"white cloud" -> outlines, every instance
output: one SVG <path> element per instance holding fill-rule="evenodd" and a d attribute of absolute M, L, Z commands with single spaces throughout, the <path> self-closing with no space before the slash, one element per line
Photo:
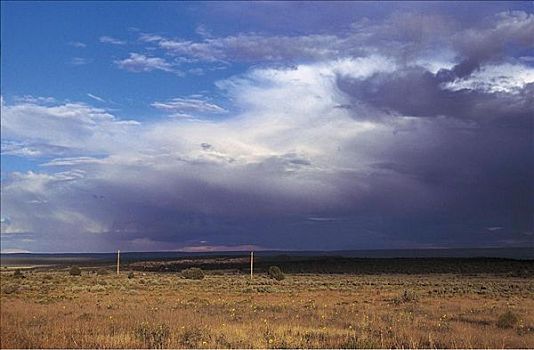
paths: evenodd
<path fill-rule="evenodd" d="M 366 58 L 329 61 L 325 63 L 300 65 L 293 68 L 261 68 L 252 70 L 245 75 L 218 82 L 218 86 L 233 100 L 237 109 L 245 111 L 237 116 L 220 121 L 198 120 L 153 122 L 145 126 L 133 121 L 121 121 L 105 110 L 83 104 L 71 103 L 48 107 L 30 103 L 4 105 L 2 109 L 2 135 L 7 139 L 71 148 L 87 154 L 100 152 L 120 158 L 132 153 L 143 151 L 139 156 L 155 159 L 147 154 L 148 150 L 170 150 L 158 156 L 177 155 L 187 160 L 209 160 L 218 163 L 224 160 L 232 159 L 243 164 L 279 157 L 280 161 L 295 162 L 290 158 L 286 158 L 288 154 L 302 154 L 304 158 L 320 156 L 330 156 L 340 142 L 377 127 L 371 123 L 355 121 L 348 111 L 336 107 L 350 102 L 336 87 L 337 77 L 341 75 L 361 79 L 380 71 L 391 71 L 396 65 L 378 55 Z M 199 96 L 153 102 L 153 107 L 194 118 L 204 113 L 218 113 L 227 112 L 224 108 Z M 73 163 L 74 158 L 49 161 L 47 165 Z M 213 145 L 216 152 L 206 152 L 199 146 L 204 143 Z M 77 162 L 97 162 L 94 158 L 79 158 Z M 126 140 L 133 131 L 139 136 L 134 140 Z"/>
<path fill-rule="evenodd" d="M 23 96 L 18 96 L 14 97 L 14 100 L 18 102 L 22 102 L 40 104 L 53 104 L 58 102 L 55 98 L 51 97 L 43 97 L 39 96 L 37 97 L 30 95 L 25 95 Z"/>
<path fill-rule="evenodd" d="M 445 85 L 446 88 L 455 91 L 463 89 L 479 90 L 485 92 L 493 93 L 497 92 L 512 93 L 520 91 L 527 84 L 534 83 L 534 67 L 531 67 L 519 64 L 504 63 L 497 65 L 486 65 L 469 76 L 463 79 L 458 79 Z"/>
<path fill-rule="evenodd" d="M 199 113 L 222 113 L 227 111 L 225 109 L 215 104 L 202 99 L 194 98 L 174 98 L 164 102 L 159 102 L 157 101 L 151 104 L 155 108 L 167 111 L 181 114 L 194 112 Z"/>
<path fill-rule="evenodd" d="M 110 36 L 101 36 L 99 39 L 100 42 L 103 43 L 115 45 L 126 45 L 126 41 L 121 40 Z"/>
<path fill-rule="evenodd" d="M 157 43 L 160 48 L 179 56 L 184 56 L 205 61 L 250 60 L 265 60 L 270 61 L 303 58 L 330 58 L 337 55 L 342 55 L 346 56 L 359 50 L 347 43 L 345 39 L 332 35 L 281 36 L 265 36 L 257 34 L 241 34 L 232 36 L 213 38 L 208 36 L 206 31 L 202 31 L 204 39 L 198 42 L 187 40 L 170 39 L 159 35 L 147 34 L 142 34 L 139 40 L 152 43 Z"/>
<path fill-rule="evenodd" d="M 139 40 L 145 42 L 157 42 L 161 40 L 164 40 L 165 38 L 159 35 L 155 34 L 145 33 L 141 33 L 139 36 Z"/>
<path fill-rule="evenodd" d="M 70 44 L 68 45 L 78 48 L 84 48 L 88 46 L 84 43 L 77 41 L 73 41 L 68 43 Z"/>
<path fill-rule="evenodd" d="M 10 254 L 31 253 L 31 251 L 25 249 L 15 248 L 9 248 L 5 249 L 2 249 L 0 252 L 0 253 L 5 254 Z"/>
<path fill-rule="evenodd" d="M 98 164 L 104 164 L 106 163 L 105 159 L 83 156 L 85 157 L 69 157 L 59 158 L 53 159 L 45 163 L 42 163 L 41 166 L 73 166 L 77 165 Z"/>
<path fill-rule="evenodd" d="M 76 220 L 84 217 L 81 213 L 69 209 L 70 204 L 66 204 L 61 197 L 64 188 L 84 178 L 85 174 L 82 170 L 72 170 L 53 174 L 35 173 L 31 171 L 24 173 L 11 173 L 8 180 L 1 185 L 3 194 L 2 201 L 3 213 L 7 210 L 10 221 L 2 223 L 2 234 L 20 234 L 47 231 L 57 224 L 60 230 L 66 222 L 71 224 L 67 225 L 73 230 L 82 221 L 91 222 L 91 219 Z M 28 220 L 28 215 L 34 215 L 33 219 Z M 9 208 L 19 208 L 12 212 Z M 88 231 L 83 228 L 78 227 L 83 231 Z M 47 227 L 40 227 L 44 223 Z"/>
<path fill-rule="evenodd" d="M 88 64 L 92 62 L 92 59 L 85 58 L 81 57 L 75 57 L 70 60 L 70 64 L 76 66 L 84 65 Z"/>
<path fill-rule="evenodd" d="M 16 142 L 2 141 L 1 148 L 1 153 L 4 155 L 13 155 L 31 158 L 36 157 L 43 156 L 44 154 L 42 150 L 38 147 L 33 147 L 30 145 L 25 144 L 20 142 Z"/>
<path fill-rule="evenodd" d="M 25 102 L 14 104 L 2 104 L 1 115 L 1 129 L 3 141 L 19 141 L 11 145 L 11 150 L 20 149 L 26 147 L 33 152 L 54 152 L 58 149 L 62 153 L 69 149 L 84 152 L 90 152 L 107 151 L 112 143 L 117 143 L 113 139 L 123 137 L 130 132 L 134 132 L 139 123 L 131 120 L 120 120 L 105 110 L 93 107 L 80 103 L 68 103 L 50 106 L 31 102 Z"/>
<path fill-rule="evenodd" d="M 196 27 L 195 32 L 202 37 L 211 37 L 212 35 L 211 31 L 207 28 L 207 26 L 201 24 Z"/>
<path fill-rule="evenodd" d="M 130 53 L 129 57 L 125 59 L 115 61 L 118 67 L 132 72 L 150 72 L 155 70 L 159 70 L 167 72 L 172 72 L 176 74 L 180 74 L 180 72 L 174 68 L 174 66 L 166 61 L 165 59 L 157 57 L 149 57 L 142 54 L 134 53 Z"/>
<path fill-rule="evenodd" d="M 98 101 L 99 102 L 106 103 L 106 101 L 102 98 L 93 94 L 89 93 L 86 94 L 86 95 L 94 100 Z"/>
<path fill-rule="evenodd" d="M 178 251 L 185 252 L 195 252 L 199 253 L 206 252 L 217 252 L 230 251 L 228 252 L 237 251 L 241 251 L 245 252 L 266 250 L 260 246 L 254 245 L 222 245 L 191 245 L 178 249 Z"/>

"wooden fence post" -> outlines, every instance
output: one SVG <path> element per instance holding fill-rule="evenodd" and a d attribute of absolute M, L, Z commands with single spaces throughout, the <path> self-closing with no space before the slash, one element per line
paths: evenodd
<path fill-rule="evenodd" d="M 253 268 L 254 254 L 255 253 L 251 252 L 250 261 L 250 276 L 252 280 L 253 277 Z"/>
<path fill-rule="evenodd" d="M 117 275 L 119 275 L 120 269 L 120 250 L 118 250 L 117 255 L 117 264 L 116 269 Z"/>

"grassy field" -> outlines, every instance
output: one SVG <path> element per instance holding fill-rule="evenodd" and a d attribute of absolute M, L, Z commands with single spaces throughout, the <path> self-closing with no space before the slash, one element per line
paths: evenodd
<path fill-rule="evenodd" d="M 134 278 L 127 278 L 127 273 L 100 275 L 91 269 L 84 269 L 81 276 L 70 276 L 66 270 L 23 271 L 24 278 L 17 277 L 5 268 L 1 274 L 1 348 L 360 348 L 420 347 L 431 348 L 534 348 L 534 282 L 532 278 L 480 274 L 471 276 L 451 274 L 401 275 L 360 275 L 290 274 L 280 282 L 259 274 L 252 280 L 245 274 L 208 273 L 203 280 L 188 280 L 175 273 L 135 272 Z"/>

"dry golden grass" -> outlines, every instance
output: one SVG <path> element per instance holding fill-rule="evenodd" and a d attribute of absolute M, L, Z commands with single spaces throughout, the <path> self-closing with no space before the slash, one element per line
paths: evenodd
<path fill-rule="evenodd" d="M 1 274 L 1 348 L 328 348 L 394 348 L 534 348 L 534 280 L 526 278 L 483 276 L 434 275 L 418 276 L 390 275 L 374 276 L 334 275 L 287 275 L 284 281 L 276 281 L 259 275 L 252 281 L 245 275 L 208 275 L 202 280 L 185 280 L 176 274 L 138 273 L 130 280 L 124 275 L 98 275 L 84 271 L 82 276 L 69 276 L 67 271 L 25 272 L 26 278 L 14 278 L 11 272 Z M 498 327 L 499 316 L 510 310 L 519 318 L 510 328 Z"/>

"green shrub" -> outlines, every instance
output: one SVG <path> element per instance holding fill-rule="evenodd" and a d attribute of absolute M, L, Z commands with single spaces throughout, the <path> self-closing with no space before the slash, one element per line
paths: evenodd
<path fill-rule="evenodd" d="M 497 326 L 500 328 L 504 328 L 504 329 L 508 328 L 512 328 L 516 326 L 517 325 L 519 321 L 519 317 L 517 314 L 510 310 L 508 310 L 508 311 L 500 315 L 497 321 Z"/>
<path fill-rule="evenodd" d="M 129 272 L 127 276 L 128 279 L 130 279 L 134 278 L 134 272 Z"/>
<path fill-rule="evenodd" d="M 284 279 L 286 277 L 278 266 L 270 266 L 268 270 L 268 273 L 269 277 L 275 279 L 279 281 Z"/>
<path fill-rule="evenodd" d="M 14 271 L 13 276 L 13 277 L 18 278 L 25 278 L 25 277 L 20 270 L 18 270 L 18 269 Z"/>
<path fill-rule="evenodd" d="M 204 278 L 204 272 L 199 268 L 193 267 L 191 268 L 185 269 L 181 271 L 181 274 L 183 278 L 190 279 L 195 279 L 199 280 Z"/>
<path fill-rule="evenodd" d="M 100 269 L 96 271 L 97 275 L 108 275 L 110 272 L 106 269 Z"/>
<path fill-rule="evenodd" d="M 81 274 L 81 269 L 77 266 L 72 266 L 69 271 L 69 274 L 72 276 L 80 276 Z"/>

